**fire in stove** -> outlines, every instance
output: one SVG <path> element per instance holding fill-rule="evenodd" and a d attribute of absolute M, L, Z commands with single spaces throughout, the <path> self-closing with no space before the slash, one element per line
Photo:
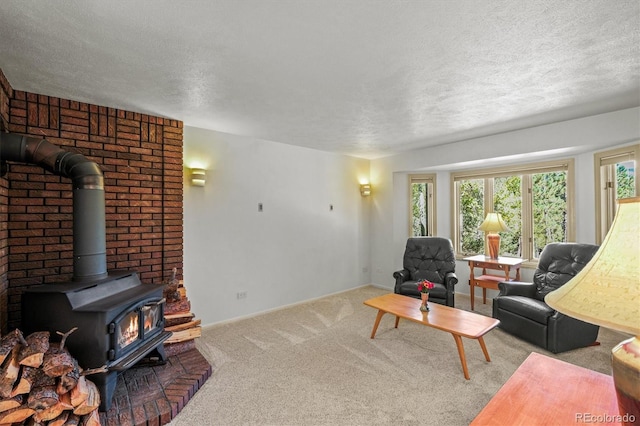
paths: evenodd
<path fill-rule="evenodd" d="M 120 321 L 115 322 L 120 324 L 116 327 L 118 331 L 116 340 L 118 348 L 121 350 L 140 339 L 143 340 L 152 334 L 152 332 L 158 328 L 158 323 L 160 320 L 160 309 L 158 303 L 152 303 L 129 313 Z M 142 330 L 140 330 L 140 324 L 144 324 Z"/>
<path fill-rule="evenodd" d="M 156 304 L 156 306 L 147 306 L 143 307 L 142 311 L 144 320 L 144 326 L 143 330 L 145 335 L 151 331 L 155 328 L 159 320 L 159 309 Z"/>
<path fill-rule="evenodd" d="M 140 334 L 139 331 L 138 316 L 139 315 L 135 312 L 128 314 L 129 320 L 127 321 L 123 321 L 119 329 L 117 340 L 119 347 L 123 348 L 127 346 L 137 340 Z"/>

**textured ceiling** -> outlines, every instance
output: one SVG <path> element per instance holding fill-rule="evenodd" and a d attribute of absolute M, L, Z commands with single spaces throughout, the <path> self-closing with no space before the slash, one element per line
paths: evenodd
<path fill-rule="evenodd" d="M 383 156 L 411 149 L 626 108 L 640 105 L 640 0 L 426 0 L 404 1 L 362 0 L 223 0 L 179 2 L 174 0 L 68 0 L 64 1 L 2 0 L 0 4 L 0 66 L 15 89 L 179 119 L 192 126 L 368 158 Z"/>

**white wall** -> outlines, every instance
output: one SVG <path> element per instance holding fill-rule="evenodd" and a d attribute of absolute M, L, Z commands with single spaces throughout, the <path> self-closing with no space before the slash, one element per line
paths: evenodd
<path fill-rule="evenodd" d="M 362 198 L 359 191 L 359 179 L 369 178 L 369 161 L 325 152 L 190 127 L 184 127 L 184 150 L 185 166 L 207 168 L 207 182 L 205 187 L 190 187 L 188 172 L 185 176 L 184 207 L 184 279 L 193 311 L 204 324 L 216 323 L 319 297 L 370 283 L 370 245 L 369 212 L 373 197 Z M 247 298 L 238 300 L 237 292 L 247 292 Z M 258 212 L 258 203 L 263 203 L 263 212 Z"/>
<path fill-rule="evenodd" d="M 451 222 L 450 171 L 460 169 L 519 162 L 532 162 L 552 158 L 575 158 L 576 172 L 577 242 L 595 243 L 595 213 L 593 152 L 614 146 L 623 145 L 640 139 L 640 107 L 542 126 L 418 150 L 371 161 L 371 182 L 376 191 L 373 201 L 371 215 L 371 245 L 372 284 L 393 289 L 392 272 L 401 268 L 404 249 L 408 235 L 408 204 L 407 173 L 437 172 L 437 235 L 452 238 Z M 455 291 L 469 294 L 468 283 L 469 271 L 466 262 L 458 261 L 456 271 L 460 281 Z M 525 268 L 522 279 L 530 279 L 533 271 Z"/>
<path fill-rule="evenodd" d="M 184 196 L 184 277 L 193 311 L 207 325 L 249 315 L 345 290 L 369 283 L 391 289 L 393 285 L 392 272 L 400 268 L 408 231 L 408 203 L 407 174 L 413 172 L 437 172 L 437 234 L 451 238 L 450 172 L 457 169 L 482 167 L 497 164 L 538 161 L 550 158 L 574 158 L 576 167 L 577 241 L 595 242 L 593 152 L 638 141 L 640 137 L 640 107 L 625 110 L 423 149 L 372 161 L 189 127 L 184 128 L 184 156 L 186 166 L 207 168 L 207 185 L 203 188 L 189 186 L 187 175 Z M 455 291 L 468 293 L 468 265 L 458 261 L 457 271 L 460 281 Z M 372 197 L 362 198 L 359 193 L 359 180 L 370 177 L 373 188 Z M 522 279 L 531 279 L 532 270 L 524 270 Z M 237 300 L 237 292 L 247 292 L 246 299 Z M 258 213 L 256 205 L 263 202 L 264 212 Z M 329 204 L 334 204 L 334 212 L 329 212 Z"/>

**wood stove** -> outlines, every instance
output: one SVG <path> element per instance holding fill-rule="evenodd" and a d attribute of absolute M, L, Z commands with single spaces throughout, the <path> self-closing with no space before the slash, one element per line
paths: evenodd
<path fill-rule="evenodd" d="M 113 272 L 107 278 L 95 282 L 67 283 L 36 286 L 27 289 L 22 296 L 22 328 L 25 333 L 46 330 L 53 336 L 58 332 L 66 332 L 77 326 L 77 329 L 66 338 L 66 346 L 83 369 L 105 368 L 107 372 L 93 375 L 89 378 L 97 385 L 101 395 L 100 411 L 107 411 L 110 407 L 117 382 L 117 375 L 145 358 L 160 362 L 166 361 L 163 343 L 172 333 L 164 331 L 164 299 L 162 295 L 163 286 L 142 284 L 134 271 Z"/>
<path fill-rule="evenodd" d="M 141 283 L 136 273 L 131 271 L 113 271 L 109 274 L 106 269 L 106 249 L 104 179 L 99 166 L 78 153 L 67 152 L 43 139 L 0 133 L 0 175 L 7 172 L 7 161 L 35 164 L 55 174 L 72 179 L 73 193 L 73 278 L 68 282 L 30 287 L 22 294 L 22 328 L 24 332 L 49 331 L 52 337 L 58 336 L 57 332 L 65 333 L 73 328 L 78 327 L 66 340 L 66 346 L 84 370 L 104 367 L 105 372 L 90 376 L 101 393 L 100 411 L 110 409 L 118 373 L 126 370 L 146 357 L 162 362 L 166 360 L 163 343 L 172 333 L 164 331 L 164 311 L 163 286 Z"/>

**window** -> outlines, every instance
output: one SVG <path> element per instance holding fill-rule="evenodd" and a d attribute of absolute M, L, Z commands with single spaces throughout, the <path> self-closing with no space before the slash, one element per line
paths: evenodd
<path fill-rule="evenodd" d="M 434 210 L 435 200 L 435 190 L 436 174 L 430 174 L 428 175 L 409 175 L 409 180 L 410 216 L 409 221 L 410 225 L 409 236 L 433 236 L 436 225 Z"/>
<path fill-rule="evenodd" d="M 611 225 L 616 211 L 616 199 L 633 197 L 640 193 L 640 183 L 636 173 L 637 160 L 640 155 L 640 144 L 597 153 L 594 156 L 596 189 L 595 193 L 596 209 L 596 243 L 601 245 Z"/>
<path fill-rule="evenodd" d="M 453 173 L 452 180 L 454 199 L 454 246 L 458 255 L 469 255 L 487 252 L 484 233 L 478 229 L 488 212 L 499 212 L 510 230 L 501 233 L 501 242 L 500 255 L 519 257 L 535 262 L 543 248 L 550 242 L 574 241 L 575 230 L 572 218 L 573 200 L 573 161 L 568 159 L 559 161 Z"/>

